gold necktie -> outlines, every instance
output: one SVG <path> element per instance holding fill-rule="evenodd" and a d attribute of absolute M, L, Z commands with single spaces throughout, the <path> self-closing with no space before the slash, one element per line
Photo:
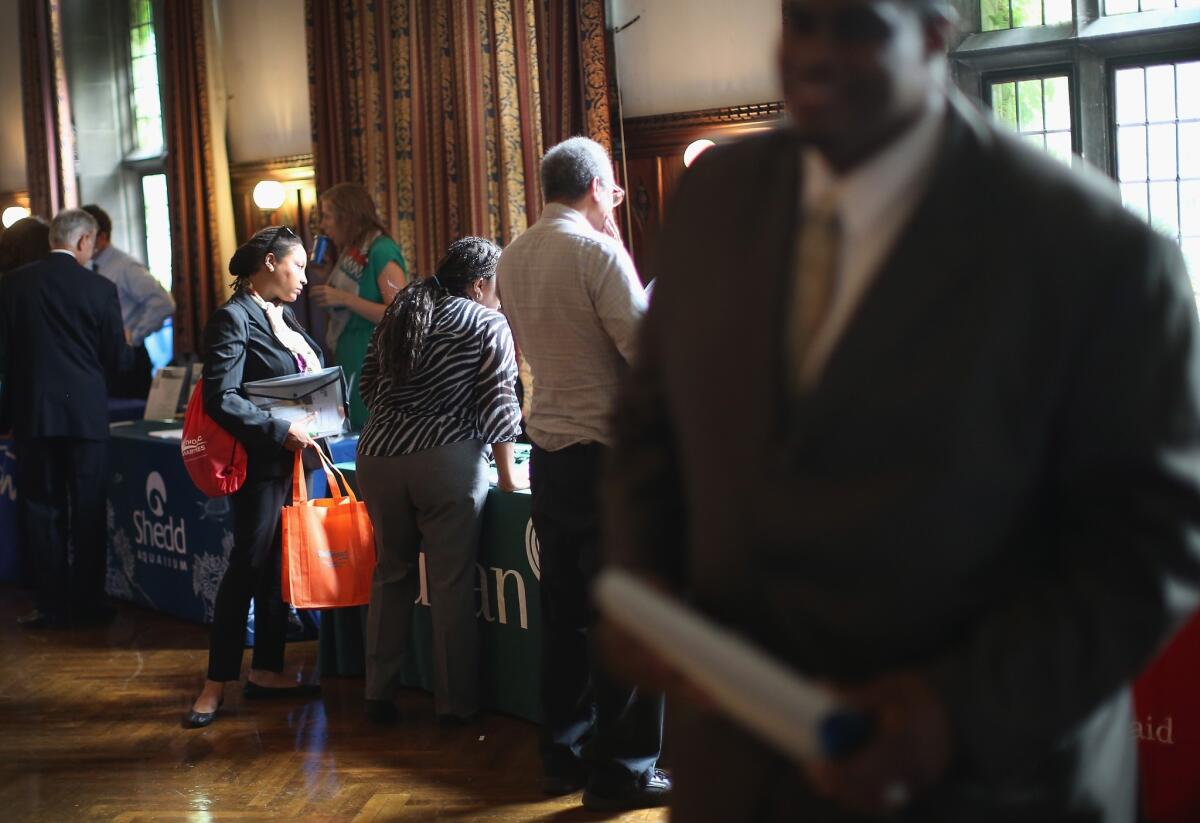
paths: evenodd
<path fill-rule="evenodd" d="M 841 223 L 832 199 L 826 198 L 811 206 L 803 217 L 797 240 L 788 333 L 792 388 L 798 395 L 807 391 L 815 381 L 817 370 L 808 360 L 812 345 L 827 316 L 836 291 L 840 247 L 842 235 Z"/>

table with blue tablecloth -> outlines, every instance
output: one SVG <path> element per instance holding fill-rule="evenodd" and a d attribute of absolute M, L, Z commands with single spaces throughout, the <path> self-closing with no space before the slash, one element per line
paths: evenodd
<path fill-rule="evenodd" d="M 16 473 L 17 457 L 14 441 L 10 438 L 0 437 L 0 582 L 13 582 L 21 577 L 22 538 L 18 520 L 17 498 L 18 494 Z M 110 422 L 140 419 L 145 409 L 145 400 L 126 400 L 109 398 L 108 405 Z"/>
<path fill-rule="evenodd" d="M 193 486 L 181 459 L 179 433 L 182 422 L 136 421 L 112 425 L 109 454 L 110 476 L 107 507 L 108 554 L 107 589 L 111 596 L 199 623 L 210 623 L 217 587 L 227 565 L 233 543 L 232 506 L 229 498 L 208 498 Z M 352 459 L 357 438 L 333 440 L 330 445 L 335 460 Z M 312 494 L 325 495 L 325 477 L 317 473 Z"/>

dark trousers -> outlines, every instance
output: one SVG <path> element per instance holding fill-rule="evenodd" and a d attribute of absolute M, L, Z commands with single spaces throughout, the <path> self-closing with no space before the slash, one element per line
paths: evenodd
<path fill-rule="evenodd" d="M 85 611 L 103 603 L 106 568 L 106 441 L 55 437 L 51 438 L 22 438 L 16 443 L 19 505 L 25 525 L 26 550 L 32 555 L 35 574 L 37 608 L 53 618 L 68 621 L 72 611 Z"/>
<path fill-rule="evenodd" d="M 533 446 L 531 461 L 532 519 L 540 547 L 542 636 L 542 704 L 545 717 L 542 733 L 543 764 L 547 774 L 567 774 L 585 764 L 591 770 L 591 785 L 601 790 L 636 781 L 656 763 L 661 751 L 664 702 L 661 695 L 643 693 L 610 680 L 600 666 L 589 641 L 589 630 L 596 619 L 588 591 L 599 566 L 600 532 L 598 489 L 606 448 L 597 444 L 583 444 L 552 452 Z"/>
<path fill-rule="evenodd" d="M 285 502 L 290 502 L 291 477 L 273 478 L 249 478 L 232 497 L 234 524 L 234 544 L 227 569 L 221 581 L 215 602 L 209 654 L 208 679 L 221 682 L 239 679 L 244 646 L 249 605 L 252 597 L 255 603 L 255 637 L 251 668 L 281 673 L 283 668 L 288 612 L 281 595 L 281 510 Z"/>
<path fill-rule="evenodd" d="M 477 713 L 480 705 L 479 623 L 476 613 L 478 578 L 476 571 L 483 510 L 489 488 L 481 441 L 468 440 L 392 457 L 358 456 L 358 479 L 375 531 L 377 555 L 368 614 L 366 661 L 366 698 L 391 701 L 401 684 L 405 658 L 411 654 L 414 604 L 420 589 L 419 553 L 424 552 L 428 599 L 431 607 L 434 703 L 437 714 L 464 717 Z"/>
<path fill-rule="evenodd" d="M 133 347 L 134 359 L 131 369 L 110 379 L 109 387 L 109 396 L 117 398 L 146 400 L 152 381 L 152 362 L 144 344 Z"/>

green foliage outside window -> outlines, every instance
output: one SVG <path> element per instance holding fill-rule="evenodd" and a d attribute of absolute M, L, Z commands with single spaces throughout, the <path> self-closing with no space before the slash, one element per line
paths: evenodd
<path fill-rule="evenodd" d="M 130 82 L 132 97 L 133 140 L 136 149 L 151 152 L 162 149 L 164 143 L 160 97 L 157 52 L 153 24 L 152 6 L 150 0 L 131 0 L 130 11 Z"/>
<path fill-rule="evenodd" d="M 981 26 L 982 32 L 1069 22 L 1072 18 L 1072 0 L 980 0 Z"/>
<path fill-rule="evenodd" d="M 1025 139 L 1068 165 L 1072 163 L 1072 124 L 1069 79 L 1064 75 L 990 83 L 992 109 L 997 120 L 1019 134 Z"/>

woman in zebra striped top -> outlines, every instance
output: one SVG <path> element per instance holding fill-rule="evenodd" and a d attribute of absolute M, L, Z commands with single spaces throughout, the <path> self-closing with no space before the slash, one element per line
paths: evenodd
<path fill-rule="evenodd" d="M 413 608 L 419 589 L 419 552 L 423 550 L 433 630 L 435 708 L 440 721 L 451 725 L 474 716 L 479 709 L 478 632 L 474 600 L 474 575 L 483 506 L 489 486 L 486 455 L 489 444 L 496 460 L 500 488 L 509 491 L 529 486 L 514 466 L 512 443 L 520 433 L 520 412 L 515 392 L 517 370 L 511 333 L 498 305 L 495 278 L 499 247 L 481 238 L 463 238 L 452 244 L 432 277 L 412 283 L 396 296 L 370 341 L 360 380 L 360 393 L 370 413 L 358 445 L 357 472 L 376 536 L 377 560 L 368 615 L 366 699 L 368 716 L 377 722 L 394 722 L 397 715 L 394 701 L 410 639 Z"/>

